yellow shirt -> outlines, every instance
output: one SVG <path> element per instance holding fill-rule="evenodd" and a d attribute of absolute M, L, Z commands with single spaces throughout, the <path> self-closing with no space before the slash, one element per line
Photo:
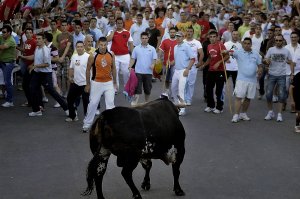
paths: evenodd
<path fill-rule="evenodd" d="M 53 32 L 50 33 L 54 36 L 53 37 L 52 44 L 57 48 L 58 48 L 58 44 L 57 37 L 61 32 L 61 31 L 57 29 L 57 31 Z"/>
<path fill-rule="evenodd" d="M 193 24 L 189 21 L 184 23 L 182 22 L 178 22 L 176 26 L 177 26 L 178 30 L 184 33 L 185 34 L 188 27 L 189 27 Z"/>

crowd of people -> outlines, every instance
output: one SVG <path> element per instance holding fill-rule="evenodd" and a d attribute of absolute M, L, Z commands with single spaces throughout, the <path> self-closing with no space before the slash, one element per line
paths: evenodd
<path fill-rule="evenodd" d="M 19 64 L 22 81 L 22 86 L 26 99 L 22 106 L 32 107 L 32 111 L 27 115 L 31 117 L 43 115 L 44 103 L 48 101 L 45 91 L 56 100 L 54 107 L 61 107 L 67 116 L 66 122 L 78 121 L 77 108 L 82 100 L 84 115 L 83 131 L 87 132 L 99 110 L 99 102 L 102 95 L 105 99 L 106 109 L 115 108 L 114 98 L 116 94 L 123 92 L 124 86 L 130 82 L 133 69 L 138 80 L 130 105 L 135 106 L 139 104 L 141 94 L 144 93 L 144 102 L 148 102 L 151 95 L 152 84 L 156 78 L 161 78 L 164 90 L 162 94 L 181 106 L 179 116 L 187 115 L 186 107 L 192 106 L 197 73 L 203 71 L 203 91 L 207 106 L 203 112 L 218 114 L 223 112 L 225 93 L 229 94 L 230 90 L 229 86 L 233 85 L 235 99 L 232 122 L 236 123 L 242 120 L 249 121 L 247 113 L 251 100 L 255 98 L 258 87 L 258 99 L 266 96 L 268 112 L 264 120 L 272 120 L 275 116 L 273 103 L 278 102 L 276 121 L 283 122 L 282 112 L 290 105 L 290 111 L 296 113 L 295 132 L 300 133 L 300 22 L 300 0 L 251 1 L 235 0 L 212 0 L 208 1 L 198 0 L 103 0 L 41 0 L 2 0 L 0 7 L 0 84 L 2 84 L 2 95 L 5 100 L 1 107 L 9 108 L 14 106 L 14 93 L 12 71 Z M 155 68 L 162 64 L 163 71 L 157 75 Z M 123 78 L 118 78 L 121 73 Z"/>

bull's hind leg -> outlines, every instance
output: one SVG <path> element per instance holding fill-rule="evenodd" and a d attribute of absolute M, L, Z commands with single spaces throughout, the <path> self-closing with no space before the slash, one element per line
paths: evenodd
<path fill-rule="evenodd" d="M 138 161 L 135 162 L 131 161 L 132 162 L 128 162 L 123 168 L 121 173 L 131 190 L 133 195 L 133 199 L 142 199 L 142 198 L 139 191 L 138 190 L 135 185 L 132 178 L 132 173 L 133 171 L 136 167 L 138 163 Z"/>
<path fill-rule="evenodd" d="M 108 150 L 102 147 L 98 155 L 99 155 L 100 161 L 98 162 L 97 169 L 97 174 L 95 178 L 95 182 L 98 199 L 104 199 L 103 193 L 102 190 L 102 185 L 103 177 L 106 171 L 108 162 L 111 152 Z"/>
<path fill-rule="evenodd" d="M 176 161 L 172 166 L 173 173 L 174 179 L 174 187 L 173 189 L 176 195 L 179 196 L 184 196 L 185 194 L 183 190 L 182 190 L 180 185 L 179 182 L 180 170 L 180 166 L 183 161 L 184 156 L 185 152 L 185 149 L 183 145 L 182 147 L 175 147 L 177 148 Z"/>
<path fill-rule="evenodd" d="M 111 153 L 110 151 L 103 148 L 101 148 L 101 150 L 97 153 L 94 154 L 94 156 L 90 162 L 87 171 L 87 180 L 88 186 L 86 190 L 83 194 L 84 195 L 90 195 L 93 190 L 94 186 L 94 182 L 95 182 L 98 199 L 104 199 L 103 193 L 102 190 L 102 182 L 104 173 L 105 173 L 109 157 Z"/>
<path fill-rule="evenodd" d="M 143 181 L 141 185 L 141 188 L 145 190 L 149 190 L 151 186 L 150 181 L 150 171 L 152 167 L 152 161 L 149 159 L 144 159 L 140 161 L 142 165 L 142 166 L 145 170 L 145 176 Z"/>

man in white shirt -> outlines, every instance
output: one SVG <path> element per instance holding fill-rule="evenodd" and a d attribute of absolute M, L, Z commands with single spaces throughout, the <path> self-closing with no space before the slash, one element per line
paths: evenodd
<path fill-rule="evenodd" d="M 68 104 L 69 114 L 68 118 L 65 119 L 66 122 L 78 121 L 77 113 L 76 113 L 74 105 L 75 102 L 78 97 L 82 96 L 83 104 L 84 114 L 86 114 L 89 101 L 89 93 L 84 92 L 84 89 L 86 85 L 86 70 L 89 57 L 94 55 L 91 55 L 86 52 L 85 53 L 84 44 L 81 40 L 76 43 L 76 48 L 77 54 L 73 54 L 71 61 L 69 70 L 68 75 L 68 79 L 70 83 L 67 99 Z"/>
<path fill-rule="evenodd" d="M 233 89 L 235 86 L 237 75 L 238 67 L 236 59 L 231 56 L 230 56 L 229 60 L 226 63 L 226 68 L 227 76 L 229 77 L 231 76 L 233 84 Z M 242 50 L 242 45 L 239 41 L 239 32 L 235 30 L 235 31 L 232 32 L 232 39 L 229 41 L 224 43 L 224 45 L 226 48 L 226 49 L 230 51 L 231 50 L 235 51 L 238 50 Z"/>
<path fill-rule="evenodd" d="M 261 43 L 263 42 L 264 38 L 262 32 L 262 30 L 261 25 L 259 25 L 257 24 L 255 28 L 255 34 L 250 36 L 250 37 L 252 40 L 252 50 L 258 53 L 260 52 Z"/>
<path fill-rule="evenodd" d="M 97 21 L 97 28 L 99 28 L 102 32 L 102 34 L 105 30 L 105 26 L 108 22 L 108 21 L 104 16 L 104 8 L 100 8 L 102 9 L 99 9 L 96 17 Z"/>
<path fill-rule="evenodd" d="M 292 32 L 290 36 L 290 39 L 291 43 L 285 46 L 286 50 L 287 48 L 291 54 L 293 60 L 295 59 L 296 55 L 300 55 L 300 44 L 298 43 L 299 39 L 297 32 Z M 288 96 L 291 96 L 291 112 L 295 112 L 295 103 L 293 99 L 293 94 L 292 90 L 293 90 L 291 86 L 290 87 L 291 78 L 290 80 L 291 71 L 290 67 L 287 63 L 286 65 L 286 91 Z M 283 108 L 284 109 L 285 109 L 286 103 L 284 103 Z"/>
<path fill-rule="evenodd" d="M 187 30 L 186 39 L 183 41 L 186 43 L 191 47 L 194 58 L 195 56 L 195 61 L 188 75 L 186 84 L 185 89 L 185 99 L 186 105 L 190 106 L 192 102 L 192 98 L 193 96 L 194 90 L 197 74 L 198 69 L 197 68 L 201 65 L 202 65 L 203 56 L 204 56 L 202 48 L 202 44 L 197 40 L 193 38 L 194 30 L 191 26 Z M 199 56 L 199 60 L 198 58 Z"/>
<path fill-rule="evenodd" d="M 136 18 L 137 20 L 137 22 L 132 25 L 130 29 L 130 35 L 132 36 L 133 40 L 133 45 L 136 46 L 140 45 L 141 43 L 141 34 L 143 31 L 144 33 L 147 27 L 148 29 L 148 26 L 143 24 L 142 25 L 143 18 L 142 14 L 138 14 Z"/>

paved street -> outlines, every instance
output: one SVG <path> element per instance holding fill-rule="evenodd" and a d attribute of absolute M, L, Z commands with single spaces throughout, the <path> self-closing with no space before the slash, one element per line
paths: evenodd
<path fill-rule="evenodd" d="M 211 113 L 204 113 L 205 104 L 202 97 L 202 81 L 199 73 L 194 100 L 192 106 L 187 108 L 187 115 L 181 118 L 186 130 L 186 155 L 181 168 L 181 176 L 180 180 L 182 187 L 186 193 L 186 197 L 176 197 L 172 190 L 173 184 L 171 166 L 165 166 L 163 162 L 156 160 L 151 171 L 151 182 L 152 186 L 150 192 L 140 191 L 144 199 L 169 199 L 174 198 L 193 199 L 298 199 L 300 195 L 300 135 L 294 134 L 295 116 L 287 111 L 283 114 L 284 122 L 268 121 L 263 120 L 267 111 L 265 99 L 252 101 L 248 115 L 253 119 L 249 122 L 231 123 L 231 116 L 228 106 L 228 98 L 226 98 L 224 112 L 220 115 L 215 115 Z M 17 97 L 14 108 L 7 109 L 0 107 L 0 199 L 69 199 L 86 198 L 79 195 L 86 188 L 85 173 L 87 165 L 92 156 L 89 148 L 88 135 L 81 132 L 83 115 L 81 109 L 79 113 L 80 121 L 73 123 L 66 123 L 63 110 L 53 108 L 54 102 L 50 95 L 45 114 L 41 117 L 30 118 L 26 115 L 32 109 L 19 106 L 26 100 L 21 90 L 16 92 Z M 104 194 L 107 199 L 131 199 L 131 191 L 120 174 L 121 169 L 116 166 L 116 156 L 111 156 L 108 168 L 104 178 Z M 134 173 L 134 180 L 139 188 L 142 181 L 144 173 L 140 164 Z M 161 82 L 155 82 L 153 90 L 152 99 L 158 97 L 162 87 Z M 122 94 L 118 94 L 116 98 L 116 105 L 129 106 Z M 90 199 L 97 198 L 94 192 Z"/>

